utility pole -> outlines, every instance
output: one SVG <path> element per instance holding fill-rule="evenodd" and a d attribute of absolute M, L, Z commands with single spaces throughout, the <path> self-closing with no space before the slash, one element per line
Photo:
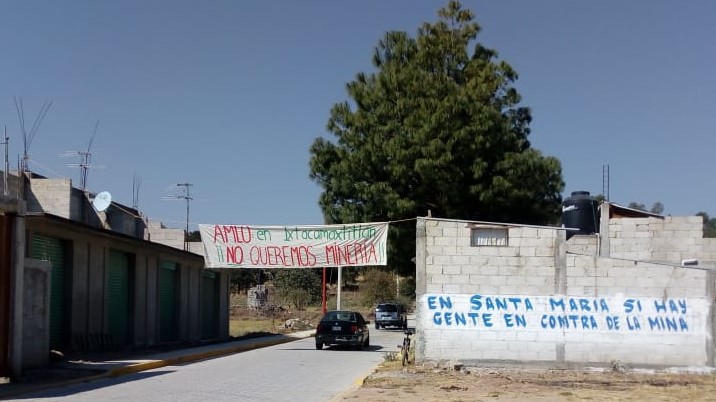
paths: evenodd
<path fill-rule="evenodd" d="M 190 202 L 192 199 L 190 196 L 190 187 L 193 185 L 190 183 L 178 183 L 177 186 L 184 187 L 183 196 L 178 197 L 186 199 L 186 230 L 184 238 L 184 250 L 188 252 L 189 245 L 188 247 L 189 240 L 188 242 L 189 230 L 189 220 Z"/>
<path fill-rule="evenodd" d="M 9 138 L 7 135 L 7 129 L 5 125 L 4 130 L 4 142 L 2 143 L 5 147 L 5 153 L 3 179 L 3 194 L 6 198 L 8 195 L 8 173 L 9 167 L 8 152 Z"/>

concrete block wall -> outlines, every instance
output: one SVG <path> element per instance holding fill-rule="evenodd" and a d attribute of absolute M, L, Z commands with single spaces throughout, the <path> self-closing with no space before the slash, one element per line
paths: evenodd
<path fill-rule="evenodd" d="M 189 251 L 196 254 L 203 255 L 204 255 L 204 250 L 203 243 L 199 241 L 200 242 L 189 242 L 188 245 L 189 246 L 188 251 Z"/>
<path fill-rule="evenodd" d="M 148 239 L 153 242 L 162 244 L 179 249 L 183 250 L 184 246 L 184 229 L 154 228 L 149 228 L 149 226 L 146 230 Z"/>
<path fill-rule="evenodd" d="M 564 297 L 599 302 L 600 309 L 577 309 L 579 316 L 595 317 L 597 328 L 582 331 L 572 328 L 559 342 L 564 344 L 564 362 L 588 364 L 619 361 L 641 366 L 701 366 L 714 365 L 709 350 L 713 349 L 711 338 L 713 330 L 710 318 L 712 296 L 708 285 L 714 281 L 708 271 L 671 265 L 638 262 L 630 260 L 570 255 L 566 265 L 566 293 Z"/>
<path fill-rule="evenodd" d="M 109 224 L 111 230 L 130 236 L 141 238 L 143 238 L 144 232 L 144 222 L 140 217 L 135 215 L 130 210 L 123 210 L 114 206 L 109 208 L 105 214 L 106 220 Z"/>
<path fill-rule="evenodd" d="M 429 293 L 441 292 L 452 293 L 515 294 L 524 293 L 537 289 L 544 292 L 553 290 L 555 238 L 558 231 L 532 228 L 507 227 L 510 247 L 470 247 L 471 231 L 467 222 L 434 220 L 427 220 L 426 225 L 426 254 L 425 291 Z M 522 279 L 530 277 L 529 281 Z"/>
<path fill-rule="evenodd" d="M 48 328 L 50 321 L 50 262 L 31 259 L 25 259 L 24 282 L 27 287 L 23 293 L 22 347 L 22 370 L 46 366 L 49 359 L 49 348 L 50 340 Z"/>
<path fill-rule="evenodd" d="M 566 249 L 567 253 L 570 253 L 586 255 L 598 255 L 599 239 L 599 234 L 593 234 L 591 235 L 574 235 L 567 241 L 566 245 Z"/>
<path fill-rule="evenodd" d="M 703 238 L 702 241 L 702 252 L 699 258 L 699 262 L 706 264 L 712 267 L 716 267 L 716 238 Z"/>
<path fill-rule="evenodd" d="M 7 193 L 8 197 L 13 198 L 18 198 L 19 192 L 19 181 L 17 171 L 12 172 L 8 170 L 8 178 Z M 5 194 L 4 181 L 0 179 L 0 194 Z M 0 170 L 0 174 L 4 174 L 4 172 Z"/>
<path fill-rule="evenodd" d="M 31 190 L 27 195 L 28 199 L 27 208 L 27 212 L 43 212 L 62 217 L 70 220 L 72 216 L 71 204 L 72 183 L 70 179 L 42 179 L 31 179 L 30 184 Z"/>
<path fill-rule="evenodd" d="M 531 360 L 554 360 L 554 346 L 537 342 L 537 332 L 504 330 L 505 325 L 519 325 L 515 322 L 508 323 L 503 320 L 513 320 L 526 309 L 522 295 L 553 294 L 557 286 L 555 272 L 560 260 L 554 256 L 562 251 L 558 249 L 558 238 L 565 235 L 563 231 L 546 228 L 503 226 L 507 231 L 509 247 L 474 247 L 470 245 L 472 225 L 468 222 L 425 219 L 418 222 L 418 249 L 416 254 L 417 314 L 419 337 L 416 353 L 420 358 L 431 359 L 491 360 L 524 360 L 529 353 Z M 502 313 L 499 318 L 483 301 L 484 309 L 475 310 L 469 299 L 476 295 L 490 297 L 491 304 L 505 302 L 512 306 L 509 317 Z M 495 301 L 494 296 L 501 296 L 500 302 Z M 503 330 L 492 330 L 499 325 Z M 532 341 L 527 345 L 521 341 Z"/>
<path fill-rule="evenodd" d="M 698 258 L 702 249 L 703 239 L 702 218 L 698 216 L 674 217 L 668 216 L 663 218 L 650 217 L 646 218 L 623 218 L 609 219 L 609 233 L 610 257 L 647 261 L 668 262 L 678 264 L 684 259 Z"/>
<path fill-rule="evenodd" d="M 458 359 L 465 362 L 505 362 L 568 365 L 606 365 L 615 360 L 639 366 L 713 365 L 712 322 L 711 318 L 714 278 L 708 271 L 620 258 L 601 258 L 592 253 L 585 255 L 570 253 L 560 228 L 508 227 L 509 243 L 503 247 L 470 246 L 471 223 L 422 218 L 417 223 L 416 269 L 418 342 L 416 352 L 418 359 L 435 360 Z M 579 247 L 590 248 L 588 241 Z"/>
<path fill-rule="evenodd" d="M 144 223 L 144 238 L 147 240 L 183 250 L 184 248 L 184 229 L 179 229 L 167 228 L 162 222 L 154 220 L 146 219 Z M 203 254 L 203 248 L 201 248 L 201 252 L 196 254 Z"/>

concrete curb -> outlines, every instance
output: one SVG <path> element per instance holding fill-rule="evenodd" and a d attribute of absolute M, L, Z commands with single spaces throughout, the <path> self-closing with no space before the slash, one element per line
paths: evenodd
<path fill-rule="evenodd" d="M 275 339 L 271 339 L 220 349 L 205 351 L 164 359 L 147 361 L 113 369 L 107 371 L 105 377 L 115 377 L 158 368 L 166 366 L 192 362 L 229 355 L 255 349 L 267 347 L 289 342 L 313 336 L 313 334 L 308 335 L 295 336 L 285 335 L 277 335 Z"/>
<path fill-rule="evenodd" d="M 344 400 L 347 395 L 362 387 L 365 383 L 365 382 L 370 376 L 376 372 L 376 369 L 371 369 L 354 380 L 353 384 L 348 388 L 344 390 L 330 399 L 329 402 L 335 402 Z"/>

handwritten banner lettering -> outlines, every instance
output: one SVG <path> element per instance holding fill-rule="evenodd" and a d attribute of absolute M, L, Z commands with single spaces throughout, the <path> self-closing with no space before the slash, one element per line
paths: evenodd
<path fill-rule="evenodd" d="M 388 223 L 362 223 L 358 224 L 283 227 L 275 226 L 219 225 L 200 224 L 199 229 L 203 245 L 207 268 L 312 268 L 317 267 L 387 265 L 386 245 L 387 241 Z"/>
<path fill-rule="evenodd" d="M 557 332 L 659 333 L 704 333 L 708 310 L 706 301 L 701 299 L 630 297 L 528 296 L 521 295 L 497 296 L 474 294 L 428 294 L 423 297 L 423 323 L 427 328 L 464 330 L 469 329 L 481 330 Z"/>

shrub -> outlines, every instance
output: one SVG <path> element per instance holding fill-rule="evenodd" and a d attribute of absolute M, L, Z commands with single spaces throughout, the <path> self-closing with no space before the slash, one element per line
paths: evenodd
<path fill-rule="evenodd" d="M 281 291 L 281 296 L 283 303 L 292 306 L 298 310 L 303 310 L 305 307 L 313 302 L 310 294 L 307 290 L 303 289 L 285 289 Z"/>
<path fill-rule="evenodd" d="M 399 292 L 400 296 L 404 297 L 408 299 L 414 299 L 415 295 L 416 283 L 414 276 L 410 276 L 401 278 Z"/>
<path fill-rule="evenodd" d="M 280 298 L 286 303 L 300 310 L 306 306 L 320 301 L 322 279 L 316 274 L 316 270 L 312 269 L 282 269 L 275 273 L 273 284 Z"/>
<path fill-rule="evenodd" d="M 366 271 L 364 275 L 364 280 L 361 286 L 362 300 L 365 306 L 376 304 L 375 303 L 382 300 L 390 300 L 396 298 L 396 282 L 394 274 L 378 269 L 374 268 Z"/>

